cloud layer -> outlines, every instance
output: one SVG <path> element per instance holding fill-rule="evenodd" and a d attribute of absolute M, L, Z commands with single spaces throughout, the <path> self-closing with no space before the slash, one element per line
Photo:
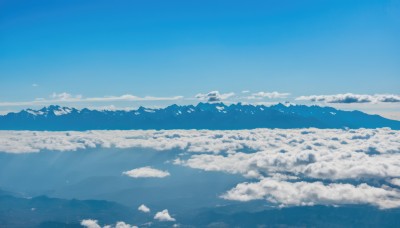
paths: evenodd
<path fill-rule="evenodd" d="M 221 196 L 225 199 L 243 201 L 262 199 L 279 206 L 312 205 L 317 204 L 330 205 L 353 204 L 368 204 L 383 208 L 400 207 L 400 131 L 384 129 L 361 129 L 353 130 L 331 129 L 263 129 L 228 131 L 195 130 L 103 131 L 67 132 L 0 131 L 0 151 L 11 153 L 24 153 L 46 151 L 71 151 L 90 148 L 147 148 L 157 150 L 168 150 L 175 149 L 183 152 L 173 158 L 173 164 L 208 171 L 229 173 L 246 177 L 251 182 L 241 183 Z M 167 177 L 169 172 L 143 166 L 123 173 L 134 178 L 145 177 Z"/>
<path fill-rule="evenodd" d="M 391 103 L 400 102 L 400 95 L 388 94 L 381 94 L 369 95 L 361 94 L 345 93 L 347 94 L 325 95 L 321 95 L 301 96 L 296 98 L 296 100 L 299 100 L 315 102 L 336 103 L 378 103 L 376 102 Z"/>
<path fill-rule="evenodd" d="M 272 203 L 276 203 L 280 206 L 310 206 L 318 204 L 326 205 L 355 204 L 370 204 L 378 207 L 384 209 L 400 207 L 400 194 L 399 190 L 388 188 L 382 188 L 372 187 L 364 183 L 356 186 L 349 184 L 342 184 L 338 183 L 324 184 L 321 182 L 306 182 L 302 181 L 298 182 L 291 182 L 266 178 L 254 183 L 243 183 L 239 184 L 234 188 L 230 190 L 221 197 L 229 200 L 248 201 L 258 199 L 264 199 Z"/>
<path fill-rule="evenodd" d="M 5 102 L 0 102 L 0 106 L 21 106 L 40 105 L 44 105 L 62 103 L 74 103 L 105 102 L 128 101 L 174 101 L 183 99 L 183 96 L 158 97 L 152 96 L 147 96 L 141 97 L 130 94 L 126 94 L 119 96 L 90 97 L 84 97 L 81 95 L 74 95 L 64 92 L 60 93 L 55 93 L 51 94 L 50 98 L 36 98 L 35 100 L 29 101 Z"/>

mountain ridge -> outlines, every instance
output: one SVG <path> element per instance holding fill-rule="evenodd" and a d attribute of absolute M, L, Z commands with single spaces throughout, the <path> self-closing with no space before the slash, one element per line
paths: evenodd
<path fill-rule="evenodd" d="M 91 110 L 87 108 L 80 109 L 51 105 L 38 110 L 28 109 L 0 116 L 0 130 L 113 130 L 146 129 L 196 129 L 229 130 L 263 128 L 306 128 L 310 127 L 321 128 L 369 128 L 388 127 L 396 130 L 400 129 L 400 121 L 387 119 L 378 115 L 372 115 L 357 111 L 344 111 L 329 107 L 284 104 L 280 103 L 272 106 L 244 104 L 239 103 L 227 105 L 223 103 L 199 103 L 195 105 L 178 105 L 174 104 L 164 108 L 155 109 L 143 107 L 133 110 Z"/>

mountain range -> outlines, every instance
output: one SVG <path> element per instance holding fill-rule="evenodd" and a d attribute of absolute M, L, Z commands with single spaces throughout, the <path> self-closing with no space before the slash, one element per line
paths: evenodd
<path fill-rule="evenodd" d="M 371 207 L 361 207 L 353 206 L 335 207 L 321 206 L 284 208 L 277 210 L 268 209 L 247 211 L 237 210 L 238 205 L 211 208 L 203 208 L 193 213 L 187 213 L 180 218 L 180 227 L 262 227 L 266 224 L 270 227 L 304 227 L 308 226 L 319 227 L 399 227 L 400 209 L 382 210 Z M 4 195 L 0 193 L 0 227 L 19 227 L 52 228 L 56 227 L 71 228 L 80 228 L 80 220 L 89 218 L 98 220 L 102 224 L 113 224 L 118 221 L 123 221 L 135 224 L 142 224 L 138 227 L 172 227 L 171 223 L 154 221 L 151 216 L 140 212 L 132 208 L 112 202 L 100 200 L 84 200 L 51 198 L 43 196 L 28 198 L 22 198 L 8 195 Z"/>
<path fill-rule="evenodd" d="M 135 110 L 126 111 L 122 110 L 91 110 L 86 108 L 79 110 L 75 108 L 63 107 L 56 105 L 52 105 L 38 110 L 28 109 L 0 116 L 0 130 L 99 130 L 157 129 L 213 129 L 228 130 L 262 128 L 307 128 L 311 127 L 318 128 L 371 128 L 388 127 L 394 129 L 400 129 L 400 121 L 387 119 L 378 115 L 372 115 L 357 111 L 344 111 L 329 107 L 279 104 L 270 106 L 260 105 L 247 105 L 239 103 L 228 105 L 221 103 L 198 103 L 200 104 L 179 106 L 175 104 L 164 108 L 156 109 L 141 107 Z"/>

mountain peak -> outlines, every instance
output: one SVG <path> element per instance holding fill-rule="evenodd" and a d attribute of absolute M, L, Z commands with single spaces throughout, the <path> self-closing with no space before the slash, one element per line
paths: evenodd
<path fill-rule="evenodd" d="M 64 107 L 53 105 L 37 110 L 27 109 L 17 113 L 10 113 L 0 117 L 0 130 L 71 130 L 118 129 L 223 129 L 229 130 L 234 129 L 269 128 L 366 128 L 389 127 L 393 129 L 400 129 L 400 121 L 389 120 L 377 115 L 370 115 L 357 111 L 343 111 L 328 107 L 297 105 L 286 105 L 281 103 L 271 106 L 244 104 L 240 103 L 227 105 L 221 102 L 205 103 L 200 102 L 196 105 L 171 105 L 165 108 L 155 109 L 142 106 L 135 110 L 129 112 L 115 110 L 103 111 L 91 110 L 86 108 L 79 111 L 74 108 Z"/>
<path fill-rule="evenodd" d="M 44 107 L 38 110 L 28 109 L 22 111 L 24 111 L 29 114 L 35 116 L 41 116 L 54 115 L 59 116 L 68 114 L 77 109 L 66 107 L 62 107 L 58 105 L 51 105 L 46 107 Z"/>

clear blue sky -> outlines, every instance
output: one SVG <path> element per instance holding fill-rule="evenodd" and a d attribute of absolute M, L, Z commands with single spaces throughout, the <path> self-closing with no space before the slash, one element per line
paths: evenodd
<path fill-rule="evenodd" d="M 298 96 L 347 93 L 364 94 L 400 94 L 400 1 L 374 0 L 314 0 L 276 0 L 252 1 L 184 0 L 180 1 L 166 0 L 121 0 L 117 1 L 87 0 L 44 1 L 40 0 L 0 0 L 0 102 L 12 102 L 29 101 L 39 98 L 48 98 L 53 93 L 80 94 L 85 97 L 119 96 L 125 94 L 165 97 L 174 96 L 194 97 L 198 93 L 204 93 L 214 90 L 239 93 L 244 89 L 252 92 L 273 91 L 291 93 L 291 99 Z M 10 109 L 3 105 L 2 109 Z"/>

